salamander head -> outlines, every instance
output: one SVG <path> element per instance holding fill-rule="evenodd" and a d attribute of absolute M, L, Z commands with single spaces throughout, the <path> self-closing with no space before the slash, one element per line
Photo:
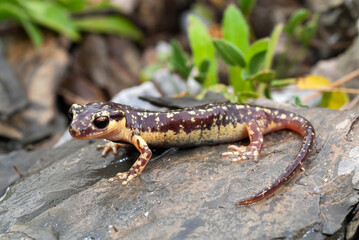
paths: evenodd
<path fill-rule="evenodd" d="M 127 107 L 121 104 L 111 103 L 106 103 L 100 102 L 98 103 L 89 103 L 84 105 L 74 104 L 70 108 L 68 113 L 71 120 L 69 131 L 72 137 L 76 139 L 89 139 L 102 138 L 112 140 L 122 140 L 121 129 L 124 129 L 126 121 L 125 114 L 123 110 Z"/>

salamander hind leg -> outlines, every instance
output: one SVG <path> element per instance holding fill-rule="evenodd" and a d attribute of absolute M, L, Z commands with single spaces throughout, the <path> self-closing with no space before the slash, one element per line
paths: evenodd
<path fill-rule="evenodd" d="M 232 151 L 222 153 L 222 156 L 231 158 L 232 161 L 241 162 L 247 160 L 253 160 L 254 162 L 258 162 L 260 152 L 263 146 L 263 136 L 258 125 L 255 120 L 251 120 L 245 125 L 247 129 L 250 141 L 250 144 L 247 146 L 240 146 L 240 147 L 233 145 L 231 145 L 227 148 Z"/>
<path fill-rule="evenodd" d="M 152 156 L 152 153 L 147 144 L 140 136 L 136 135 L 135 134 L 132 138 L 132 142 L 133 144 L 140 152 L 141 153 L 139 157 L 130 169 L 126 172 L 121 173 L 117 173 L 116 176 L 108 180 L 110 182 L 118 181 L 120 180 L 124 180 L 121 185 L 127 185 L 127 183 L 139 175 L 143 170 Z"/>

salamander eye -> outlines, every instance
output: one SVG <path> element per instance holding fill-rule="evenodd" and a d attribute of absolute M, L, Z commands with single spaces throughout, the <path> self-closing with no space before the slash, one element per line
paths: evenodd
<path fill-rule="evenodd" d="M 98 128 L 104 128 L 108 126 L 109 122 L 109 118 L 105 116 L 99 116 L 101 117 L 97 117 L 94 121 L 94 125 Z"/>
<path fill-rule="evenodd" d="M 71 122 L 73 119 L 73 112 L 71 107 L 68 111 L 68 116 Z"/>

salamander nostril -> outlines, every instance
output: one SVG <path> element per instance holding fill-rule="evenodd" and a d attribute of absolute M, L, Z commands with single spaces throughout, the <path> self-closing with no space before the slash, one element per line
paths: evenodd
<path fill-rule="evenodd" d="M 69 132 L 71 136 L 76 136 L 76 133 L 75 128 L 74 130 L 72 126 L 69 127 Z"/>

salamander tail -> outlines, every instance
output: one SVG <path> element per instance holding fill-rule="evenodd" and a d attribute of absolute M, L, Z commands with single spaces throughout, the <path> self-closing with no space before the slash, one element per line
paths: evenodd
<path fill-rule="evenodd" d="M 290 129 L 299 133 L 303 136 L 303 141 L 299 152 L 295 158 L 292 162 L 286 169 L 273 183 L 256 194 L 250 197 L 242 199 L 236 202 L 237 205 L 247 205 L 252 204 L 261 200 L 267 197 L 272 194 L 282 186 L 288 182 L 298 171 L 301 168 L 310 152 L 314 141 L 315 135 L 314 129 L 310 122 L 304 118 L 296 114 L 290 119 L 281 120 L 283 124 L 283 128 Z"/>

